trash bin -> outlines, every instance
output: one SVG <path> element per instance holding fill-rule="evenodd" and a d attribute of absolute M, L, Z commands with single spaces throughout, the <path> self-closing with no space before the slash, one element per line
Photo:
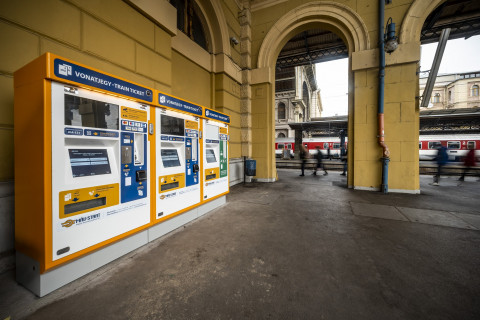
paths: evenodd
<path fill-rule="evenodd" d="M 248 159 L 246 160 L 245 161 L 245 175 L 248 176 L 256 176 L 256 160 Z"/>

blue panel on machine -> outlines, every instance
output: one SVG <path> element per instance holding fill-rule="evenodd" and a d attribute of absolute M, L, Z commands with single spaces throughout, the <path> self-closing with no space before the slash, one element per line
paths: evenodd
<path fill-rule="evenodd" d="M 192 143 L 197 143 L 197 139 L 192 140 L 191 138 L 185 138 L 185 153 L 186 163 L 185 161 L 186 169 L 186 186 L 194 185 L 199 183 L 199 173 L 197 169 L 198 167 L 198 148 L 193 146 Z"/>
<path fill-rule="evenodd" d="M 230 117 L 228 116 L 212 110 L 206 110 L 205 112 L 205 116 L 208 118 L 216 120 L 219 120 L 228 123 L 230 123 Z"/>
<path fill-rule="evenodd" d="M 171 108 L 183 111 L 197 115 L 201 116 L 203 114 L 203 110 L 202 107 L 196 105 L 173 97 L 162 93 L 160 93 L 158 97 L 158 102 L 162 105 Z"/>
<path fill-rule="evenodd" d="M 137 137 L 134 133 L 128 132 L 121 132 L 121 202 L 124 203 L 147 197 L 147 138 L 145 134 L 137 133 Z"/>

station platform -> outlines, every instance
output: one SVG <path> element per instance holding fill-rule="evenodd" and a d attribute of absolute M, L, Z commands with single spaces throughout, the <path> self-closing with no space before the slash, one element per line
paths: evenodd
<path fill-rule="evenodd" d="M 421 176 L 421 194 L 385 194 L 347 189 L 345 176 L 333 171 L 326 175 L 313 176 L 309 170 L 304 177 L 299 177 L 299 170 L 278 169 L 279 181 L 275 183 L 251 183 L 232 187 L 226 204 L 180 229 L 137 250 L 42 298 L 38 298 L 15 282 L 13 271 L 0 275 L 0 319 L 198 319 L 480 319 L 480 271 L 480 184 L 475 177 L 468 177 L 461 183 L 453 176 L 441 178 L 439 186 L 432 186 L 432 176 Z"/>

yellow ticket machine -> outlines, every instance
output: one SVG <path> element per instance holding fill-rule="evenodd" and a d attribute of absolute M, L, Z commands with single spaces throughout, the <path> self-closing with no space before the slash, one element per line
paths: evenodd
<path fill-rule="evenodd" d="M 204 175 L 203 184 L 203 196 L 204 200 L 210 199 L 229 192 L 228 136 L 228 125 L 231 121 L 229 116 L 210 109 L 205 109 L 205 117 L 203 120 L 203 168 Z"/>
<path fill-rule="evenodd" d="M 55 272 L 59 267 L 140 230 L 150 224 L 150 174 L 148 126 L 153 93 L 150 89 L 48 53 L 15 72 L 15 186 L 16 190 L 15 201 L 17 265 L 17 280 L 40 296 L 49 292 L 59 283 L 71 281 L 65 272 Z M 90 268 L 94 263 L 90 255 L 78 268 Z M 82 274 L 83 270 L 70 268 L 68 272 Z M 110 252 L 114 256 L 122 252 Z"/>
<path fill-rule="evenodd" d="M 156 180 L 157 184 L 156 201 L 156 219 L 163 219 L 174 213 L 180 213 L 201 202 L 200 175 L 200 151 L 199 140 L 200 118 L 203 114 L 203 107 L 194 104 L 163 93 L 159 93 L 158 102 L 161 107 L 156 109 L 155 117 L 156 125 Z"/>
<path fill-rule="evenodd" d="M 52 54 L 48 52 L 14 73 L 15 99 L 15 230 L 17 281 L 38 295 L 42 296 L 191 221 L 227 202 L 224 195 L 228 190 L 228 125 L 230 118 L 226 115 L 168 95 Z"/>

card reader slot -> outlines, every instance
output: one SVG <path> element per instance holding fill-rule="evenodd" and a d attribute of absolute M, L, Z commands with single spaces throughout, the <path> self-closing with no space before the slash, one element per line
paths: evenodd
<path fill-rule="evenodd" d="M 98 207 L 105 206 L 106 204 L 106 197 L 101 197 L 103 198 L 98 198 L 84 201 L 75 203 L 68 204 L 64 206 L 64 213 L 65 215 L 74 213 Z"/>
<path fill-rule="evenodd" d="M 215 174 L 206 175 L 206 180 L 216 179 L 214 178 L 216 178 L 216 174 L 214 173 Z"/>

